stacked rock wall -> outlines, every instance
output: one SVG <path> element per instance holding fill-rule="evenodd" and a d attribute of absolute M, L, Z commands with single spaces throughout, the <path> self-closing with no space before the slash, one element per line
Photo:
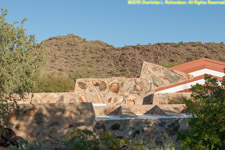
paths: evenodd
<path fill-rule="evenodd" d="M 30 104 L 28 103 L 36 104 L 41 103 L 39 104 L 50 103 L 65 103 L 76 102 L 80 102 L 75 94 L 70 92 L 64 92 L 60 93 L 33 93 L 25 95 L 24 99 L 22 101 L 18 101 L 19 104 Z"/>
<path fill-rule="evenodd" d="M 184 104 L 184 99 L 188 99 L 191 98 L 191 93 L 189 92 L 185 92 L 187 93 L 154 93 L 153 104 L 157 105 L 170 104 Z"/>
<path fill-rule="evenodd" d="M 140 76 L 140 78 L 146 78 L 150 80 L 153 84 L 155 88 L 166 86 L 182 81 L 193 78 L 189 75 L 185 73 L 173 70 L 169 68 L 167 68 L 162 66 L 147 62 L 143 62 L 142 68 Z"/>
<path fill-rule="evenodd" d="M 135 119 L 113 120 L 96 120 L 94 128 L 94 131 L 98 134 L 100 134 L 104 131 L 110 131 L 118 138 L 125 138 L 136 139 L 144 142 L 150 145 L 150 142 L 154 143 L 157 145 L 163 145 L 165 141 L 173 142 L 176 145 L 178 145 L 177 134 L 178 131 L 182 131 L 187 129 L 188 125 L 187 126 L 188 123 L 187 118 L 161 118 L 159 119 Z"/>
<path fill-rule="evenodd" d="M 56 143 L 63 139 L 66 133 L 70 128 L 75 127 L 88 128 L 92 130 L 95 119 L 95 115 L 93 107 L 91 103 L 54 103 L 50 104 L 44 103 L 46 104 L 19 104 L 20 109 L 18 113 L 15 109 L 9 117 L 10 120 L 13 125 L 13 130 L 17 136 L 23 137 L 24 139 L 33 140 L 37 138 L 55 143 Z"/>
<path fill-rule="evenodd" d="M 182 102 L 182 97 L 190 97 L 190 93 L 155 94 L 154 89 L 191 78 L 190 76 L 184 73 L 177 72 L 161 66 L 145 62 L 144 61 L 141 73 L 140 78 L 124 78 L 126 77 L 113 78 L 95 79 L 91 78 L 87 79 L 77 79 L 75 87 L 75 92 L 61 93 L 35 93 L 27 95 L 23 101 L 19 101 L 20 111 L 18 116 L 14 110 L 10 117 L 11 122 L 14 124 L 13 129 L 16 132 L 17 136 L 32 140 L 36 138 L 40 138 L 52 142 L 60 141 L 68 130 L 73 127 L 84 128 L 88 128 L 99 134 L 103 131 L 108 130 L 110 131 L 119 138 L 123 138 L 126 134 L 128 138 L 133 138 L 154 139 L 156 143 L 161 144 L 163 139 L 170 139 L 176 142 L 176 132 L 179 130 L 185 130 L 187 127 L 187 118 L 179 114 L 185 112 L 185 106 Z M 109 116 L 112 118 L 107 120 L 107 115 L 121 113 L 120 111 L 124 112 L 124 115 L 116 116 Z M 136 115 L 147 117 L 144 119 Z M 118 109 L 117 113 L 111 113 Z M 100 106 L 96 104 L 105 104 Z M 164 113 L 164 117 L 160 116 Z M 106 116 L 105 120 L 102 116 Z M 151 118 L 152 113 L 154 117 Z M 133 117 L 132 120 L 129 116 Z"/>
<path fill-rule="evenodd" d="M 157 105 L 137 105 L 131 106 L 121 105 L 122 107 L 126 107 L 127 108 L 134 113 L 138 115 L 142 115 L 149 111 L 150 110 Z M 169 105 L 158 105 L 160 108 L 161 109 L 166 111 L 170 111 L 178 114 L 184 112 L 184 111 L 186 108 L 185 104 L 171 104 Z M 107 105 L 109 106 L 98 106 L 94 107 L 95 112 L 96 116 L 103 116 L 107 115 L 114 110 L 120 106 L 112 105 Z"/>
<path fill-rule="evenodd" d="M 41 103 L 39 104 L 50 103 L 63 103 L 84 102 L 101 103 L 103 104 L 116 106 L 121 105 L 126 105 L 130 106 L 139 105 L 154 104 L 154 105 L 175 104 L 183 104 L 183 99 L 186 98 L 190 98 L 192 93 L 153 93 L 146 96 L 141 96 L 140 92 L 135 94 L 131 94 L 125 95 L 119 93 L 115 94 L 111 93 L 107 97 L 105 92 L 78 92 L 74 93 L 70 92 L 65 92 L 63 93 L 35 93 L 27 95 L 25 97 L 22 101 L 18 101 L 19 104 L 23 104 L 31 103 L 36 104 Z"/>
<path fill-rule="evenodd" d="M 166 116 L 154 116 L 151 118 L 146 115 L 147 118 L 144 119 L 140 117 L 134 118 L 119 118 L 103 119 L 109 111 L 119 106 L 109 105 L 105 107 L 101 106 L 93 108 L 93 105 L 90 103 L 84 102 L 86 103 L 59 103 L 25 104 L 19 104 L 20 108 L 19 114 L 14 110 L 10 116 L 10 121 L 14 124 L 12 128 L 17 135 L 29 140 L 33 140 L 37 138 L 48 141 L 55 144 L 61 140 L 65 135 L 67 131 L 73 128 L 87 128 L 94 131 L 98 135 L 102 132 L 107 130 L 112 132 L 116 137 L 121 138 L 126 137 L 131 139 L 135 138 L 142 139 L 146 142 L 148 142 L 148 140 L 153 141 L 157 144 L 162 143 L 165 139 L 169 139 L 176 144 L 177 140 L 177 136 L 176 134 L 178 130 L 185 130 L 187 127 L 187 117 L 182 117 L 178 116 L 174 117 Z M 133 106 L 128 106 L 129 109 L 136 114 L 141 115 L 145 114 L 149 110 L 156 105 L 137 105 Z M 170 110 L 178 114 L 182 111 L 185 106 L 183 105 L 174 104 L 169 106 L 167 105 L 160 105 L 161 110 Z"/>
<path fill-rule="evenodd" d="M 126 78 L 122 77 L 120 78 L 116 78 L 94 79 L 80 79 L 76 80 L 75 92 L 78 96 L 82 96 L 89 101 L 90 100 L 95 101 L 95 103 L 104 103 L 108 105 L 119 105 L 123 104 L 130 105 L 142 105 L 143 103 L 143 99 L 148 96 L 152 94 L 153 92 L 152 81 L 151 83 L 148 79 L 132 78 Z M 88 98 L 88 95 L 92 95 L 91 98 Z M 150 98 L 148 103 L 152 103 Z"/>

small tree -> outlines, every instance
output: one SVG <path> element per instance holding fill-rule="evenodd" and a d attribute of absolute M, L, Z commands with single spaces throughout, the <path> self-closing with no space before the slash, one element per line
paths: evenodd
<path fill-rule="evenodd" d="M 186 100 L 187 110 L 193 115 L 189 120 L 189 129 L 184 132 L 179 134 L 179 138 L 180 138 L 183 149 L 205 149 L 203 150 L 212 149 L 225 149 L 225 78 L 224 76 L 221 82 L 216 79 L 211 77 L 213 76 L 205 75 L 205 80 L 206 82 L 204 86 L 198 84 L 192 88 L 193 93 L 191 100 Z"/>
<path fill-rule="evenodd" d="M 36 50 L 36 46 L 35 39 L 33 35 L 28 36 L 25 32 L 25 30 L 23 27 L 24 22 L 27 20 L 26 18 L 20 22 L 15 22 L 11 24 L 6 21 L 5 18 L 7 14 L 7 10 L 1 9 L 0 22 L 0 124 L 0 130 L 1 128 L 0 134 L 3 131 L 4 127 L 10 125 L 8 118 L 11 109 L 15 103 L 8 100 L 12 100 L 16 96 L 21 100 L 24 96 L 24 92 L 30 93 L 34 85 L 34 81 L 38 78 L 40 68 L 43 57 L 41 53 Z"/>

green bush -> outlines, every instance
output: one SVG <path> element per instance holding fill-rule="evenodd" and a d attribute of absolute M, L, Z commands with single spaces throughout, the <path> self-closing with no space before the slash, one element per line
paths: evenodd
<path fill-rule="evenodd" d="M 27 19 L 25 18 L 20 22 L 15 22 L 11 24 L 6 20 L 7 10 L 0 9 L 0 134 L 4 133 L 5 127 L 10 127 L 11 123 L 9 121 L 7 116 L 9 116 L 11 109 L 15 106 L 14 103 L 9 102 L 8 99 L 13 98 L 13 94 L 17 94 L 21 100 L 24 96 L 24 93 L 28 93 L 32 91 L 35 81 L 39 76 L 40 69 L 42 65 L 44 57 L 43 56 L 44 52 L 37 50 L 37 46 L 35 42 L 35 38 L 34 35 L 30 35 L 26 34 L 26 29 L 23 27 L 24 23 Z"/>
<path fill-rule="evenodd" d="M 169 99 L 168 102 L 170 104 L 184 104 L 185 102 L 184 103 L 185 98 L 183 97 L 174 97 L 176 98 Z"/>
<path fill-rule="evenodd" d="M 74 80 L 73 80 L 68 77 L 61 75 L 62 76 L 58 76 L 53 73 L 49 73 L 41 76 L 39 81 L 37 82 L 33 91 L 34 92 L 68 92 L 69 90 L 73 90 L 74 88 L 75 83 Z"/>
<path fill-rule="evenodd" d="M 143 144 L 132 141 L 125 138 L 126 139 L 118 139 L 113 136 L 111 132 L 107 131 L 106 131 L 102 134 L 101 134 L 99 138 L 101 142 L 101 149 L 108 150 L 138 150 L 142 149 L 143 145 L 144 146 Z"/>
<path fill-rule="evenodd" d="M 79 78 L 86 78 L 95 77 L 95 73 L 96 71 L 90 68 L 88 68 L 83 66 L 81 67 L 77 68 L 79 69 L 74 70 L 74 72 L 69 75 L 70 79 L 74 80 L 74 81 Z"/>
<path fill-rule="evenodd" d="M 53 146 L 46 142 L 40 140 L 28 141 L 30 140 L 25 140 L 21 138 L 22 139 L 18 139 L 18 147 L 14 146 L 12 146 L 8 149 L 13 150 L 50 150 L 55 149 L 54 146 Z"/>
<path fill-rule="evenodd" d="M 201 149 L 208 150 L 221 150 L 225 148 L 225 78 L 224 76 L 222 82 L 218 81 L 217 79 L 207 75 L 205 77 L 206 82 L 206 86 L 197 85 L 192 88 L 193 93 L 191 99 L 185 101 L 187 106 L 188 111 L 193 115 L 189 120 L 189 129 L 183 132 L 179 133 L 179 137 L 181 141 L 181 145 L 183 149 L 197 150 Z"/>
<path fill-rule="evenodd" d="M 98 137 L 91 131 L 86 129 L 84 130 L 76 129 L 68 132 L 65 139 L 64 144 L 65 145 L 67 150 L 111 150 L 139 150 L 142 148 L 142 144 L 134 143 L 132 141 L 125 139 L 118 139 L 114 137 L 111 133 L 112 132 L 105 132 Z"/>
<path fill-rule="evenodd" d="M 68 132 L 65 138 L 65 140 L 64 144 L 65 144 L 67 150 L 75 150 L 73 149 L 80 150 L 99 150 L 100 148 L 100 143 L 99 141 L 94 134 L 94 133 L 88 130 L 82 130 L 76 129 L 78 130 L 72 130 Z"/>

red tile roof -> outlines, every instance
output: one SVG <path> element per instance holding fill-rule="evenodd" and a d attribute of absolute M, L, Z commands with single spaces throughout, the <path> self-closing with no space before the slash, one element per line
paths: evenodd
<path fill-rule="evenodd" d="M 202 75 L 200 76 L 194 77 L 193 79 L 180 82 L 173 84 L 168 86 L 162 87 L 155 89 L 155 93 L 156 92 L 164 90 L 175 87 L 181 85 L 185 84 L 199 80 L 204 79 L 204 75 Z M 213 78 L 217 78 L 218 80 L 222 80 L 222 78 L 220 77 L 212 76 Z"/>
<path fill-rule="evenodd" d="M 206 58 L 202 58 L 197 60 L 196 60 L 179 65 L 172 67 L 171 68 L 171 69 L 186 73 L 189 73 L 197 71 L 203 69 L 208 69 L 220 72 L 224 72 L 225 64 L 225 62 L 218 61 Z M 197 76 L 190 80 L 188 80 L 176 83 L 165 87 L 160 87 L 162 88 L 155 89 L 155 92 L 157 92 L 168 89 L 181 85 L 189 83 L 203 79 L 204 79 L 204 75 L 199 75 L 201 76 Z M 217 80 L 222 80 L 222 78 L 221 77 L 214 76 L 212 77 L 219 79 Z M 182 92 L 189 91 L 188 89 L 181 89 Z"/>
<path fill-rule="evenodd" d="M 179 65 L 172 67 L 171 68 L 171 69 L 179 71 L 186 73 L 188 73 L 203 69 L 205 69 L 205 68 L 221 72 L 224 72 L 225 64 L 225 62 L 218 61 L 210 59 L 204 58 L 203 58 L 189 62 Z"/>

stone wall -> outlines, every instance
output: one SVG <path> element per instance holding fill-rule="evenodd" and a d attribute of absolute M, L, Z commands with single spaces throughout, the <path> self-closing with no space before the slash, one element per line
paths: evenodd
<path fill-rule="evenodd" d="M 192 93 L 190 92 L 186 92 L 184 93 L 154 93 L 153 102 L 153 104 L 157 105 L 166 104 L 184 104 L 184 99 L 187 98 L 187 99 L 190 98 Z"/>
<path fill-rule="evenodd" d="M 192 97 L 190 92 L 180 93 L 154 93 L 148 92 L 152 94 L 150 94 L 146 96 L 142 96 L 141 92 L 132 94 L 124 95 L 120 93 L 115 94 L 111 93 L 107 95 L 106 94 L 105 92 L 75 92 L 77 93 L 71 92 L 66 92 L 62 93 L 35 93 L 27 95 L 24 100 L 20 101 L 17 102 L 21 104 L 26 103 L 31 103 L 36 104 L 41 103 L 39 104 L 48 103 L 63 103 L 84 102 L 89 102 L 101 104 L 112 105 L 118 106 L 119 105 L 126 105 L 131 106 L 138 105 L 155 104 L 153 105 L 170 104 L 182 104 L 183 97 L 184 98 L 188 98 Z"/>
<path fill-rule="evenodd" d="M 66 103 L 83 102 L 101 103 L 105 104 L 104 99 L 105 96 L 103 92 L 95 93 L 90 93 L 76 92 L 78 93 L 70 92 L 63 92 L 61 93 L 35 93 L 27 95 L 25 97 L 23 100 L 18 102 L 18 103 L 22 104 L 31 103 L 36 104 L 41 103 L 39 104 L 50 103 Z"/>
<path fill-rule="evenodd" d="M 99 107 L 95 107 L 95 112 L 92 103 L 45 103 L 41 104 L 19 104 L 20 108 L 19 114 L 15 111 L 12 112 L 10 116 L 10 120 L 13 124 L 13 130 L 17 135 L 26 139 L 33 140 L 37 138 L 56 144 L 58 142 L 63 139 L 67 131 L 73 128 L 80 128 L 82 129 L 87 128 L 93 131 L 99 135 L 102 132 L 106 130 L 111 131 L 116 137 L 121 138 L 125 137 L 125 134 L 129 138 L 136 138 L 146 140 L 144 141 L 152 140 L 159 144 L 165 139 L 169 139 L 175 142 L 177 137 L 176 134 L 178 130 L 185 130 L 187 127 L 187 117 L 177 116 L 153 116 L 153 118 L 149 118 L 149 115 L 144 116 L 148 118 L 143 119 L 143 117 L 138 116 L 132 119 L 128 117 L 124 118 L 106 119 L 103 118 L 106 117 L 107 118 L 105 111 L 110 109 L 110 107 L 114 107 L 116 106 Z M 129 109 L 136 114 L 141 115 L 145 113 L 155 105 L 136 105 L 134 106 L 128 106 Z M 174 104 L 169 106 L 169 108 L 165 108 L 169 105 L 159 105 L 160 109 L 165 110 L 170 110 L 178 114 L 186 107 L 183 105 L 178 105 Z M 117 117 L 115 116 L 111 116 L 111 118 Z"/>
<path fill-rule="evenodd" d="M 24 100 L 18 102 L 20 109 L 19 114 L 14 110 L 9 117 L 11 122 L 13 123 L 13 129 L 17 135 L 30 140 L 37 138 L 55 143 L 59 142 L 70 128 L 87 128 L 99 134 L 107 129 L 119 138 L 125 137 L 125 135 L 129 138 L 141 138 L 146 141 L 150 139 L 154 140 L 156 144 L 162 144 L 163 139 L 170 139 L 176 143 L 177 141 L 177 136 L 176 134 L 178 130 L 185 130 L 187 127 L 187 119 L 189 116 L 184 114 L 186 107 L 181 101 L 183 97 L 190 97 L 191 93 L 154 93 L 154 89 L 191 78 L 188 74 L 182 73 L 157 65 L 145 62 L 144 61 L 142 68 L 140 78 L 127 78 L 123 77 L 113 78 L 93 79 L 95 78 L 83 79 L 76 79 L 75 92 L 59 93 L 34 93 L 25 96 Z M 19 99 L 16 95 L 13 99 Z"/>
<path fill-rule="evenodd" d="M 78 79 L 76 80 L 75 93 L 79 95 L 80 97 L 83 96 L 83 98 L 96 103 L 103 103 L 109 105 L 119 105 L 123 104 L 132 105 L 139 105 L 143 104 L 143 99 L 146 98 L 147 100 L 148 96 L 152 94 L 154 90 L 152 86 L 152 81 L 151 83 L 148 79 L 132 78 L 127 78 L 122 77 L 118 78 L 113 78 L 93 79 L 94 78 L 88 79 Z M 152 103 L 150 98 L 148 103 Z"/>
<path fill-rule="evenodd" d="M 21 104 L 25 103 L 23 104 L 31 103 L 36 104 L 41 103 L 39 104 L 50 103 L 65 103 L 76 102 L 80 102 L 77 98 L 75 94 L 70 92 L 64 92 L 60 93 L 32 93 L 24 96 L 26 97 L 21 101 L 19 101 L 17 102 Z"/>
<path fill-rule="evenodd" d="M 150 110 L 157 105 L 138 105 L 132 106 L 122 105 L 118 106 L 114 105 L 109 105 L 107 106 L 95 106 L 94 108 L 96 116 L 102 116 L 107 115 L 114 110 L 121 106 L 127 108 L 135 114 L 139 115 L 143 115 L 144 114 Z M 185 112 L 186 107 L 185 104 L 171 104 L 169 105 L 158 105 L 159 108 L 167 112 L 174 112 L 174 115 L 178 115 L 180 113 Z"/>
<path fill-rule="evenodd" d="M 170 85 L 171 84 L 186 80 L 191 78 L 193 77 L 185 73 L 176 71 L 169 68 L 168 68 L 162 66 L 147 62 L 144 61 L 142 67 L 141 73 L 140 74 L 140 78 L 146 78 L 150 80 L 153 84 L 155 88 L 166 86 Z"/>
<path fill-rule="evenodd" d="M 63 139 L 65 134 L 70 128 L 75 127 L 87 128 L 91 129 L 93 128 L 93 124 L 95 120 L 95 115 L 93 107 L 91 103 L 60 103 L 50 104 L 44 103 L 46 104 L 20 104 L 20 109 L 19 113 L 14 110 L 9 117 L 11 122 L 13 125 L 13 130 L 17 136 L 23 137 L 25 139 L 33 140 L 37 138 L 55 143 Z"/>
<path fill-rule="evenodd" d="M 165 141 L 169 141 L 173 142 L 177 145 L 178 144 L 177 137 L 177 131 L 182 131 L 187 129 L 188 125 L 188 123 L 187 118 L 161 118 L 157 119 L 135 119 L 113 120 L 96 120 L 94 128 L 94 131 L 98 134 L 102 133 L 104 131 L 110 131 L 118 138 L 127 138 L 132 139 L 136 138 L 136 139 L 144 141 L 147 143 L 153 142 L 157 145 L 163 145 Z"/>
<path fill-rule="evenodd" d="M 67 93 L 35 93 L 27 95 L 25 99 L 22 101 L 17 102 L 20 104 L 26 104 L 33 103 L 31 104 L 58 103 L 69 103 L 90 102 L 96 104 L 105 104 L 105 106 L 103 107 L 94 107 L 97 115 L 106 115 L 111 109 L 111 111 L 122 105 L 126 105 L 129 109 L 135 113 L 140 114 L 144 114 L 140 112 L 144 112 L 151 108 L 155 105 L 159 105 L 160 107 L 166 107 L 166 109 L 175 111 L 177 109 L 182 109 L 180 112 L 186 109 L 183 100 L 185 98 L 190 98 L 191 94 L 192 93 L 157 93 L 151 94 L 145 97 L 139 95 L 141 94 L 137 93 L 139 94 L 130 94 L 127 96 L 115 94 L 115 95 L 111 94 L 107 95 L 103 92 L 79 92 L 73 93 L 69 92 Z M 184 104 L 182 105 L 176 105 L 177 104 Z M 154 105 L 149 105 L 152 103 Z M 164 106 L 160 106 L 161 105 L 166 105 Z"/>
<path fill-rule="evenodd" d="M 93 131 L 99 135 L 102 132 L 106 130 L 111 131 L 116 137 L 121 138 L 125 137 L 125 135 L 129 138 L 135 138 L 142 139 L 146 141 L 150 140 L 155 142 L 157 144 L 163 144 L 163 140 L 168 139 L 176 143 L 177 136 L 176 134 L 178 130 L 185 130 L 187 127 L 187 117 L 180 116 L 180 113 L 187 107 L 182 104 L 158 105 L 159 108 L 165 112 L 167 116 L 153 115 L 153 119 L 144 114 L 157 105 L 117 105 L 95 106 L 88 102 L 84 102 L 80 103 L 75 100 L 75 102 L 69 103 L 71 99 L 76 98 L 75 93 L 34 93 L 32 101 L 36 104 L 28 104 L 29 98 L 23 102 L 19 102 L 20 109 L 20 113 L 17 115 L 15 111 L 10 115 L 10 121 L 14 124 L 12 128 L 16 135 L 31 140 L 38 138 L 48 141 L 55 144 L 61 140 L 69 129 L 76 127 L 79 128 L 87 128 Z M 119 107 L 125 107 L 138 116 L 134 118 L 113 116 L 106 116 L 111 112 Z M 146 117 L 144 120 L 140 115 Z M 112 119 L 103 119 L 107 117 Z M 36 101 L 33 101 L 35 97 Z"/>

